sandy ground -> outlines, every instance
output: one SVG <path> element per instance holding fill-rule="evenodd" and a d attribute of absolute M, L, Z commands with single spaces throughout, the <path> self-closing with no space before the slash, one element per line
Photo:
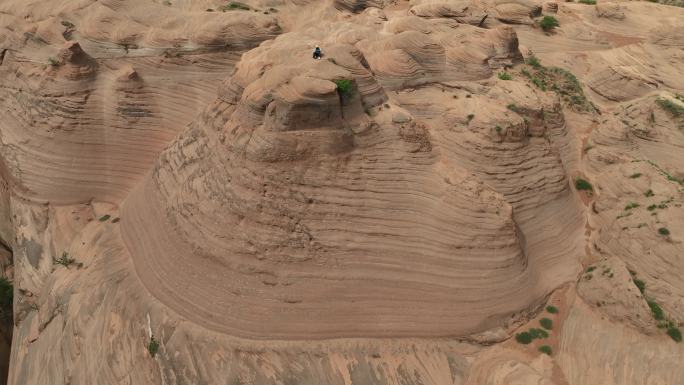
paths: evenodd
<path fill-rule="evenodd" d="M 0 5 L 0 213 L 0 240 L 12 250 L 15 306 L 8 384 L 557 384 L 684 384 L 684 348 L 665 333 L 684 322 L 683 198 L 684 190 L 684 9 L 647 2 L 583 4 L 524 1 L 254 0 L 232 5 L 213 1 L 3 1 Z M 522 345 L 514 336 L 539 327 L 543 317 L 554 323 L 547 336 Z M 550 33 L 537 27 L 541 16 L 554 15 L 561 25 Z M 592 190 L 577 190 L 576 178 L 587 179 Z M 662 309 L 664 321 L 653 319 L 653 302 Z M 310 58 L 316 44 L 323 48 L 323 60 Z"/>

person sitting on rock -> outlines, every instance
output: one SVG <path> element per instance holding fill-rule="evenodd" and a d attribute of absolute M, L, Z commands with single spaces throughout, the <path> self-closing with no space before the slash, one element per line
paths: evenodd
<path fill-rule="evenodd" d="M 317 44 L 313 53 L 313 58 L 316 59 L 321 59 L 322 55 L 322 52 L 319 46 Z"/>

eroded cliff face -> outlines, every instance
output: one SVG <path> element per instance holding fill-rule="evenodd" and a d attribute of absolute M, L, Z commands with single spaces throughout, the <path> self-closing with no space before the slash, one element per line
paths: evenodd
<path fill-rule="evenodd" d="M 473 1 L 247 1 L 243 3 L 123 1 L 56 3 L 7 1 L 0 5 L 0 102 L 5 116 L 0 122 L 0 238 L 7 247 L 5 272 L 14 282 L 14 326 L 8 384 L 590 384 L 682 383 L 683 346 L 673 340 L 684 317 L 682 234 L 684 83 L 677 69 L 682 66 L 684 11 L 673 7 L 638 3 L 583 4 Z M 542 15 L 555 15 L 561 26 L 549 34 L 534 26 Z M 323 48 L 323 60 L 310 58 L 316 44 Z"/>

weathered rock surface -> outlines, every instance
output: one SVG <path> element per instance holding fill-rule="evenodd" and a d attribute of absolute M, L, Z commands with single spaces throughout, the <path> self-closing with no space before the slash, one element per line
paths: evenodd
<path fill-rule="evenodd" d="M 683 9 L 642 2 L 543 5 L 561 24 L 552 34 L 536 28 L 543 3 L 524 0 L 446 0 L 376 1 L 246 0 L 242 2 L 121 0 L 60 2 L 6 0 L 0 6 L 0 268 L 14 284 L 12 345 L 0 347 L 11 385 L 165 384 L 344 385 L 542 384 L 548 385 L 684 383 L 681 365 L 684 348 L 665 333 L 684 323 L 684 263 L 682 259 L 684 158 L 682 54 Z M 316 44 L 324 49 L 321 61 L 310 58 Z M 592 184 L 591 190 L 577 190 L 579 176 Z M 529 345 L 518 342 L 521 333 L 535 334 Z M 663 313 L 662 321 L 654 319 L 654 302 Z"/>

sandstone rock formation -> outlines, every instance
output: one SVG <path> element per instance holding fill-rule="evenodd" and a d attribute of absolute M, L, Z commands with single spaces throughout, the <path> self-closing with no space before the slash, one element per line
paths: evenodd
<path fill-rule="evenodd" d="M 675 341 L 684 321 L 684 291 L 682 249 L 684 182 L 684 104 L 683 9 L 638 1 L 595 5 L 518 0 L 246 0 L 242 2 L 117 0 L 54 3 L 7 0 L 0 5 L 0 268 L 14 288 L 12 312 L 3 308 L 0 334 L 10 343 L 0 344 L 0 373 L 7 366 L 9 384 L 388 384 L 683 384 L 684 345 Z M 543 11 L 559 19 L 560 27 L 551 35 L 535 27 Z M 321 61 L 310 58 L 316 44 L 324 49 Z"/>

